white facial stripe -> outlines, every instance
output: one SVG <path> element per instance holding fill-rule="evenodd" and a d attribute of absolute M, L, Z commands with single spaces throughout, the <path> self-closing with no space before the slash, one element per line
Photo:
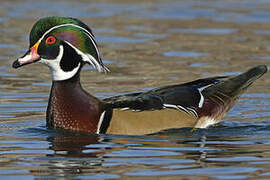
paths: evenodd
<path fill-rule="evenodd" d="M 107 70 L 103 68 L 92 55 L 88 54 L 86 54 L 82 52 L 70 43 L 66 41 L 65 42 L 70 46 L 81 56 L 83 61 L 88 62 L 95 68 L 100 72 L 105 71 Z"/>
<path fill-rule="evenodd" d="M 52 60 L 44 59 L 42 58 L 39 62 L 46 65 L 50 68 L 52 75 L 52 79 L 56 81 L 64 80 L 69 79 L 75 75 L 79 69 L 80 67 L 80 62 L 77 67 L 72 70 L 73 71 L 65 72 L 63 71 L 60 66 L 60 62 L 62 58 L 64 51 L 63 45 L 60 45 L 59 49 L 59 53 L 56 59 L 50 59 Z"/>
<path fill-rule="evenodd" d="M 74 24 L 69 23 L 67 24 L 63 24 L 55 26 L 46 31 L 39 40 L 39 42 L 49 33 L 53 30 L 61 27 L 68 26 L 73 26 L 77 28 L 81 29 L 85 32 L 88 32 L 86 33 L 90 38 L 92 40 L 94 39 L 93 35 L 89 32 L 89 31 L 82 27 Z M 95 41 L 92 41 L 93 43 L 94 45 L 95 43 Z"/>
<path fill-rule="evenodd" d="M 94 36 L 86 29 L 80 26 L 74 24 L 70 24 L 71 23 L 67 24 L 63 24 L 56 26 L 53 27 L 45 32 L 42 36 L 38 41 L 39 42 L 41 42 L 44 37 L 53 30 L 61 27 L 68 26 L 72 26 L 83 30 L 84 33 L 90 38 L 92 43 L 94 46 L 97 53 L 98 58 L 99 60 L 100 55 L 95 41 L 94 38 Z"/>

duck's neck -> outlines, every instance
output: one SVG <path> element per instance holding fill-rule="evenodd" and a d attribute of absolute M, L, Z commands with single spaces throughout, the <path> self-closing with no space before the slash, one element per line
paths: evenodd
<path fill-rule="evenodd" d="M 102 113 L 101 104 L 99 100 L 82 89 L 80 82 L 80 76 L 78 72 L 75 76 L 67 80 L 61 81 L 53 81 L 52 84 L 50 96 L 47 111 L 47 126 L 53 128 L 58 128 L 75 131 L 90 133 L 96 133 L 97 131 L 99 121 L 101 113 Z"/>

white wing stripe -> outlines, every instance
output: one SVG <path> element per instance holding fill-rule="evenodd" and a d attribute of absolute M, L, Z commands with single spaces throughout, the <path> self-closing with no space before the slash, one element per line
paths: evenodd
<path fill-rule="evenodd" d="M 128 107 L 124 107 L 126 108 L 122 108 L 119 110 L 126 111 L 124 110 L 129 110 L 131 108 Z"/>
<path fill-rule="evenodd" d="M 187 108 L 192 114 L 198 118 L 198 114 L 197 113 L 194 109 L 187 107 Z"/>
<path fill-rule="evenodd" d="M 200 88 L 198 88 L 198 91 L 200 95 L 200 100 L 198 106 L 200 109 L 203 105 L 204 101 L 204 96 L 202 95 L 202 91 L 207 88 L 213 85 L 214 84 L 210 84 L 205 86 L 204 86 Z"/>
<path fill-rule="evenodd" d="M 188 108 L 186 108 L 182 106 L 178 105 L 167 104 L 163 104 L 164 107 L 167 108 L 174 108 L 178 110 L 183 111 L 189 114 L 190 115 L 198 117 L 198 115 L 197 113 L 194 109 L 190 108 L 186 107 Z"/>

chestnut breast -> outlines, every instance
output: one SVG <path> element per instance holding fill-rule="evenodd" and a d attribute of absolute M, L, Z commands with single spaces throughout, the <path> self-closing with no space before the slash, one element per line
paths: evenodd
<path fill-rule="evenodd" d="M 81 132 L 92 133 L 96 133 L 99 120 L 101 112 L 99 108 L 100 104 L 99 100 L 90 95 L 81 88 L 80 84 L 75 84 L 53 83 L 49 105 L 50 106 L 49 119 L 52 119 L 54 128 L 58 128 L 75 131 Z"/>

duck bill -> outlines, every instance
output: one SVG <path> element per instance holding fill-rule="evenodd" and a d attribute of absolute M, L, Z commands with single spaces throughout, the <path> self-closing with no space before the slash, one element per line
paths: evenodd
<path fill-rule="evenodd" d="M 37 51 L 38 49 L 38 47 L 40 43 L 41 42 L 37 42 L 34 46 L 29 49 L 23 56 L 19 58 L 15 61 L 13 63 L 12 67 L 14 68 L 18 68 L 25 65 L 36 62 L 40 60 L 40 56 Z"/>

